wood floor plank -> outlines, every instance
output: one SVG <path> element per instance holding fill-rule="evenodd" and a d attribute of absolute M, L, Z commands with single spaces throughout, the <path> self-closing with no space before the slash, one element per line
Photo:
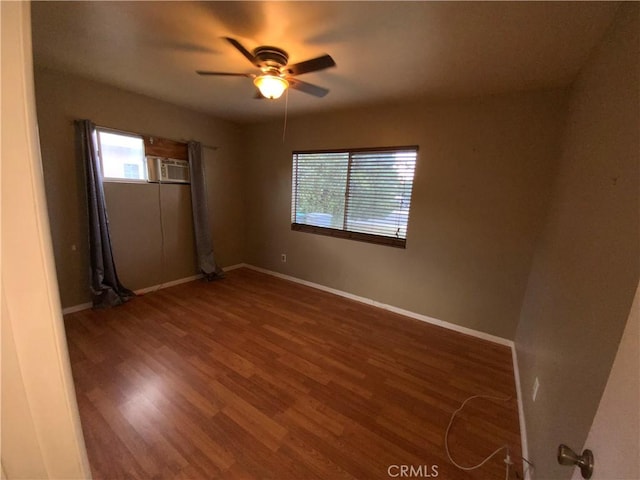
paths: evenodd
<path fill-rule="evenodd" d="M 317 477 L 322 479 L 351 480 L 356 480 L 356 478 L 319 451 L 313 445 L 313 443 L 292 432 L 290 432 L 282 449 L 282 454 L 303 464 L 313 472 Z"/>
<path fill-rule="evenodd" d="M 159 463 L 161 459 L 157 451 L 148 449 L 148 445 L 143 437 L 138 434 L 135 429 L 131 427 L 114 404 L 108 400 L 104 393 L 101 390 L 97 389 L 88 393 L 87 396 L 95 406 L 104 419 L 111 427 L 121 441 L 144 471 L 149 478 L 157 476 L 160 467 Z"/>
<path fill-rule="evenodd" d="M 450 463 L 444 451 L 444 433 L 452 413 L 471 395 L 482 394 L 513 397 L 506 402 L 475 399 L 455 418 L 450 437 L 451 451 L 458 462 L 470 466 L 501 445 L 507 444 L 517 461 L 520 451 L 519 423 L 510 349 L 248 269 L 237 269 L 218 282 L 192 282 L 150 293 L 111 310 L 78 312 L 65 316 L 69 353 L 92 473 L 96 479 L 340 479 L 388 479 L 391 465 L 436 466 L 443 480 L 504 479 L 504 455 L 499 455 L 477 470 L 463 472 Z M 522 464 L 517 462 L 510 479 L 522 478 Z"/>

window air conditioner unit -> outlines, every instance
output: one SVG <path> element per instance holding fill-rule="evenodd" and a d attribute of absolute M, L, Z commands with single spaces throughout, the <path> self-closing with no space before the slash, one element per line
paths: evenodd
<path fill-rule="evenodd" d="M 148 182 L 171 183 L 190 183 L 190 177 L 189 162 L 184 160 L 180 160 L 160 157 L 147 157 Z"/>

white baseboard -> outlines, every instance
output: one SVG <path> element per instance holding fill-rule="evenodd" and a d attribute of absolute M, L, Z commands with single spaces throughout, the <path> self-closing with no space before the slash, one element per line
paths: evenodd
<path fill-rule="evenodd" d="M 166 288 L 191 281 L 195 280 L 203 276 L 199 274 L 175 280 L 152 286 L 136 290 L 133 292 L 137 295 L 143 295 L 150 292 Z M 64 315 L 92 308 L 92 303 L 90 302 L 85 303 L 69 307 L 63 308 L 62 313 Z"/>
<path fill-rule="evenodd" d="M 519 417 L 519 421 L 521 436 L 521 446 L 522 456 L 528 460 L 530 460 L 529 455 L 527 435 L 523 404 L 523 394 L 516 348 L 515 344 L 511 347 L 516 390 L 517 394 Z M 523 463 L 524 480 L 532 480 L 533 476 L 532 467 L 524 461 Z"/>
<path fill-rule="evenodd" d="M 79 304 L 74 306 L 68 307 L 62 309 L 62 314 L 64 315 L 92 308 L 92 303 L 90 302 L 86 302 L 88 303 Z"/>
<path fill-rule="evenodd" d="M 147 293 L 166 288 L 195 280 L 202 278 L 202 274 L 199 274 L 179 279 L 140 289 L 133 291 L 137 295 L 143 295 Z"/>
<path fill-rule="evenodd" d="M 513 341 L 508 339 L 447 322 L 424 315 L 406 310 L 371 299 L 353 294 L 295 277 L 254 266 L 246 263 L 244 267 L 290 281 L 301 284 L 324 291 L 366 304 L 380 308 L 434 325 L 438 326 L 461 333 L 479 338 L 509 347 L 513 347 Z"/>
<path fill-rule="evenodd" d="M 247 264 L 243 263 L 239 263 L 237 264 L 225 267 L 224 267 L 221 269 L 225 272 L 234 270 L 240 268 L 247 267 Z"/>
<path fill-rule="evenodd" d="M 143 295 L 150 292 L 170 287 L 202 278 L 202 274 L 198 274 L 187 277 L 140 289 L 133 291 L 138 295 Z M 90 302 L 85 303 L 69 307 L 63 308 L 62 313 L 64 315 L 88 309 L 92 308 L 92 303 Z M 232 265 L 227 267 L 223 267 L 223 271 L 229 271 L 247 266 L 245 263 Z"/>

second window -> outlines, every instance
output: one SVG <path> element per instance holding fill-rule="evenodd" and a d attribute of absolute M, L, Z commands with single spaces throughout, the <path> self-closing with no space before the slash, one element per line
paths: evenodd
<path fill-rule="evenodd" d="M 405 248 L 413 182 L 418 146 L 350 150 L 310 151 L 293 152 L 292 205 L 292 229 L 400 247 Z"/>

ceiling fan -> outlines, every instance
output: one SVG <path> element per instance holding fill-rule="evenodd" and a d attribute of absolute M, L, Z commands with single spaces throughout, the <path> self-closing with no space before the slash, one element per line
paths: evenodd
<path fill-rule="evenodd" d="M 331 56 L 325 54 L 319 57 L 298 63 L 289 65 L 287 52 L 279 48 L 271 46 L 259 46 L 251 52 L 236 40 L 228 37 L 223 37 L 255 66 L 261 69 L 261 74 L 220 72 L 196 70 L 199 75 L 222 76 L 238 76 L 252 78 L 258 90 L 257 98 L 278 99 L 288 87 L 318 97 L 323 97 L 330 91 L 325 88 L 298 80 L 296 76 L 332 67 L 336 65 Z"/>

